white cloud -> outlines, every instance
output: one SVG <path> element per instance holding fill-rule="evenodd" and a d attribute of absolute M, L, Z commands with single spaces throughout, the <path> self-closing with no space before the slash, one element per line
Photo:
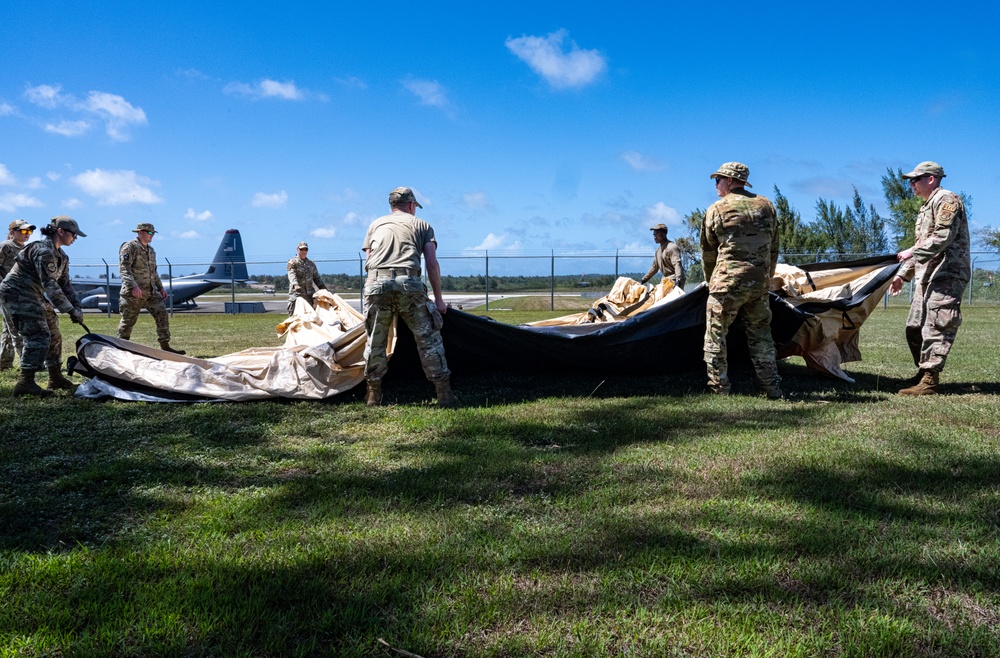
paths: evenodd
<path fill-rule="evenodd" d="M 493 201 L 487 193 L 480 191 L 464 194 L 461 199 L 462 204 L 468 208 L 474 210 L 492 210 L 494 207 Z"/>
<path fill-rule="evenodd" d="M 563 46 L 569 33 L 563 28 L 544 37 L 530 36 L 526 35 L 518 38 L 508 38 L 505 43 L 507 48 L 556 89 L 583 87 L 593 82 L 608 67 L 604 57 L 598 50 L 582 50 L 571 40 L 567 51 Z"/>
<path fill-rule="evenodd" d="M 61 177 L 61 173 L 53 171 L 46 172 L 46 177 L 51 181 L 58 181 Z"/>
<path fill-rule="evenodd" d="M 5 164 L 0 163 L 0 185 L 11 186 L 16 185 L 16 179 L 11 173 Z"/>
<path fill-rule="evenodd" d="M 663 169 L 664 166 L 662 162 L 654 158 L 642 154 L 636 151 L 625 151 L 620 156 L 633 170 L 640 171 L 657 171 Z"/>
<path fill-rule="evenodd" d="M 211 80 L 210 77 L 198 69 L 194 68 L 189 68 L 185 69 L 179 69 L 175 71 L 176 75 L 187 78 L 197 80 Z"/>
<path fill-rule="evenodd" d="M 42 207 L 42 202 L 36 198 L 22 193 L 6 193 L 0 196 L 0 210 L 10 212 L 14 212 L 20 208 L 35 208 Z"/>
<path fill-rule="evenodd" d="M 64 108 L 74 113 L 96 117 L 104 123 L 106 132 L 115 141 L 128 141 L 131 137 L 129 130 L 132 125 L 144 125 L 148 122 L 145 113 L 141 108 L 133 106 L 120 95 L 97 91 L 90 91 L 85 99 L 81 101 L 71 94 L 62 94 L 61 85 L 39 85 L 25 89 L 24 97 L 33 104 L 44 109 L 52 110 Z M 72 137 L 82 135 L 90 129 L 91 123 L 84 118 L 72 120 L 64 119 L 43 122 L 46 132 Z"/>
<path fill-rule="evenodd" d="M 653 223 L 661 223 L 678 226 L 682 224 L 682 218 L 680 213 L 674 208 L 668 206 L 661 201 L 651 206 L 646 208 L 646 220 Z"/>
<path fill-rule="evenodd" d="M 96 115 L 105 121 L 106 131 L 109 136 L 118 141 L 127 141 L 131 138 L 127 128 L 132 125 L 143 125 L 147 124 L 147 118 L 143 110 L 128 103 L 122 96 L 103 92 L 91 91 L 83 105 L 84 110 Z"/>
<path fill-rule="evenodd" d="M 361 222 L 362 220 L 361 216 L 357 213 L 353 211 L 348 211 L 344 216 L 342 220 L 344 224 L 356 224 Z"/>
<path fill-rule="evenodd" d="M 226 85 L 223 89 L 224 93 L 259 99 L 273 98 L 283 100 L 302 101 L 310 99 L 329 100 L 325 94 L 314 92 L 298 87 L 294 81 L 282 82 L 265 78 L 253 83 L 233 82 Z"/>
<path fill-rule="evenodd" d="M 82 206 L 83 202 L 76 198 L 70 198 L 63 201 L 62 206 L 68 209 L 74 209 Z"/>
<path fill-rule="evenodd" d="M 196 230 L 191 230 L 177 234 L 176 233 L 176 237 L 183 239 L 202 239 L 202 237 Z"/>
<path fill-rule="evenodd" d="M 311 230 L 309 234 L 313 237 L 325 239 L 330 239 L 335 237 L 337 232 L 335 227 L 331 226 L 326 226 L 328 227 L 324 227 Z"/>
<path fill-rule="evenodd" d="M 91 127 L 90 123 L 84 120 L 71 121 L 63 120 L 57 124 L 47 123 L 44 127 L 45 131 L 51 133 L 69 137 L 79 136 L 89 131 Z"/>
<path fill-rule="evenodd" d="M 403 86 L 409 91 L 417 97 L 420 104 L 445 109 L 449 108 L 450 104 L 445 87 L 435 80 L 409 79 L 402 82 Z"/>
<path fill-rule="evenodd" d="M 518 251 L 522 249 L 521 241 L 517 240 L 509 243 L 510 237 L 506 234 L 497 235 L 491 232 L 484 239 L 480 244 L 472 248 L 471 251 L 493 250 Z"/>
<path fill-rule="evenodd" d="M 251 201 L 251 205 L 255 207 L 263 207 L 277 209 L 285 206 L 287 202 L 288 198 L 287 192 L 283 190 L 277 193 L 269 194 L 259 192 L 254 195 Z"/>
<path fill-rule="evenodd" d="M 213 212 L 206 210 L 200 213 L 196 213 L 193 208 L 189 208 L 184 215 L 185 218 L 199 222 L 203 222 L 211 220 L 214 218 Z"/>
<path fill-rule="evenodd" d="M 0 101 L 0 116 L 6 116 L 15 114 L 16 110 L 13 106 L 6 102 Z"/>
<path fill-rule="evenodd" d="M 121 205 L 133 203 L 148 204 L 162 203 L 163 199 L 156 195 L 150 187 L 159 186 L 159 182 L 137 174 L 133 171 L 125 170 L 109 171 L 95 169 L 86 171 L 71 178 L 71 181 L 85 193 L 98 199 L 99 205 Z"/>
<path fill-rule="evenodd" d="M 30 102 L 43 108 L 52 109 L 60 105 L 66 105 L 70 100 L 60 94 L 61 89 L 61 85 L 39 85 L 34 87 L 28 87 L 24 93 L 24 97 Z"/>
<path fill-rule="evenodd" d="M 24 182 L 19 181 L 4 164 L 0 163 L 0 186 L 19 187 L 23 187 L 29 189 L 41 189 L 43 185 L 39 177 L 33 177 Z"/>

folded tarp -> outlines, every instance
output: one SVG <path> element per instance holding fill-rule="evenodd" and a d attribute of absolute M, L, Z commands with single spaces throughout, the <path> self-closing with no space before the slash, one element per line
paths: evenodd
<path fill-rule="evenodd" d="M 316 309 L 301 299 L 297 300 L 294 315 L 278 325 L 277 332 L 285 338 L 284 347 L 260 347 L 209 359 L 201 359 L 173 354 L 114 337 L 88 334 L 77 341 L 77 361 L 73 370 L 89 378 L 76 392 L 77 397 L 154 401 L 240 401 L 276 398 L 325 399 L 351 389 L 363 380 L 365 335 L 362 316 L 341 298 L 326 291 L 315 294 Z"/>
<path fill-rule="evenodd" d="M 528 374 L 558 371 L 625 374 L 667 374 L 704 369 L 703 350 L 708 289 L 704 283 L 682 295 L 650 293 L 652 304 L 633 295 L 639 283 L 626 278 L 630 285 L 615 285 L 624 290 L 623 298 L 637 302 L 638 310 L 606 320 L 580 323 L 589 313 L 579 313 L 530 325 L 513 326 L 453 310 L 447 312 L 442 333 L 449 367 L 456 375 L 495 371 Z M 779 357 L 802 356 L 809 368 L 821 373 L 853 381 L 840 367 L 843 362 L 861 360 L 857 334 L 863 322 L 879 303 L 899 265 L 892 255 L 853 261 L 799 266 L 779 265 L 770 295 L 773 334 Z M 412 336 L 403 325 L 398 328 L 399 340 L 390 374 L 416 376 L 421 373 Z M 729 348 L 732 360 L 748 358 L 744 334 L 738 323 L 730 331 Z M 619 309 L 621 300 L 610 294 L 594 303 L 593 309 Z"/>
<path fill-rule="evenodd" d="M 279 398 L 322 400 L 342 393 L 363 382 L 364 318 L 339 297 L 322 290 L 316 296 L 315 310 L 300 299 L 292 316 L 277 326 L 286 343 L 283 347 L 260 347 L 209 359 L 183 357 L 112 337 L 89 334 L 78 340 L 76 370 L 90 379 L 76 391 L 80 397 L 164 401 L 231 401 Z M 601 374 L 666 374 L 702 370 L 707 287 L 703 284 L 685 294 L 662 286 L 652 290 L 626 278 L 609 295 L 594 304 L 595 313 L 579 313 L 531 325 L 512 326 L 452 309 L 444 315 L 443 339 L 450 369 L 460 375 L 487 372 L 537 373 L 544 372 L 583 372 Z M 840 364 L 859 359 L 858 333 L 863 322 L 878 304 L 898 267 L 892 256 L 857 261 L 779 268 L 769 297 L 773 316 L 771 327 L 780 358 L 799 354 L 813 370 L 850 380 Z M 390 377 L 422 376 L 413 337 L 402 322 L 398 324 L 392 344 Z M 745 341 L 737 324 L 730 334 L 729 346 L 733 361 L 745 357 Z"/>

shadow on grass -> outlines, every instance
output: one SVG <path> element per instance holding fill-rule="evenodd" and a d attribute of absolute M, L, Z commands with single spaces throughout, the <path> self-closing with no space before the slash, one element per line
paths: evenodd
<path fill-rule="evenodd" d="M 701 376 L 627 379 L 498 377 L 456 382 L 479 408 L 448 412 L 417 408 L 368 410 L 358 404 L 96 405 L 67 400 L 35 406 L 20 402 L 3 412 L 0 552 L 78 553 L 82 542 L 88 557 L 20 587 L 16 614 L 0 625 L 0 637 L 52 629 L 104 649 L 114 636 L 133 654 L 164 650 L 196 654 L 372 654 L 380 636 L 425 655 L 488 653 L 490 626 L 584 618 L 612 626 L 601 610 L 640 615 L 675 613 L 696 606 L 720 616 L 720 623 L 738 625 L 749 605 L 822 623 L 830 609 L 864 609 L 905 619 L 947 654 L 986 655 L 997 639 L 954 634 L 954 626 L 972 624 L 959 614 L 897 604 L 898 589 L 908 585 L 964 593 L 999 589 L 995 504 L 1000 458 L 965 454 L 959 447 L 919 436 L 898 437 L 886 457 L 871 451 L 838 463 L 814 457 L 770 455 L 750 474 L 699 461 L 744 459 L 740 454 L 709 457 L 697 448 L 720 437 L 805 432 L 831 421 L 825 406 L 695 397 Z M 255 495 L 172 529 L 190 545 L 186 553 L 133 530 L 154 517 L 186 511 L 183 497 L 156 493 L 206 489 Z M 927 546 L 956 541 L 976 546 L 971 554 L 928 559 Z M 823 380 L 809 388 L 793 377 L 806 400 L 851 386 Z M 424 400 L 415 384 L 398 391 L 404 401 Z M 752 377 L 736 373 L 736 390 L 753 392 Z M 650 456 L 609 461 L 624 447 Z M 686 462 L 674 463 L 666 450 L 690 449 Z M 401 433 L 397 439 L 378 432 L 386 424 Z M 874 401 L 858 393 L 849 402 Z"/>

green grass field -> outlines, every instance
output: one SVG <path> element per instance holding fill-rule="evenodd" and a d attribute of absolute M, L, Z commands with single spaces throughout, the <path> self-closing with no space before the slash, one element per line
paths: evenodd
<path fill-rule="evenodd" d="M 358 394 L 326 402 L 179 405 L 9 398 L 15 375 L 0 376 L 0 656 L 855 656 L 998 656 L 1000 650 L 1000 358 L 994 344 L 1000 308 L 970 306 L 943 379 L 946 396 L 907 399 L 893 395 L 914 373 L 902 336 L 905 308 L 878 309 L 861 330 L 865 362 L 846 365 L 858 384 L 816 378 L 797 359 L 779 365 L 790 400 L 772 403 L 756 394 L 749 371 L 734 371 L 734 397 L 703 395 L 703 373 L 669 377 L 607 378 L 597 375 L 455 378 L 454 385 L 466 407 L 437 410 L 427 382 L 396 383 L 386 395 L 398 404 L 368 410 Z M 176 315 L 174 344 L 204 357 L 277 342 L 276 316 Z M 142 318 L 133 338 L 154 344 L 152 321 Z M 115 319 L 87 316 L 91 330 L 112 333 Z M 540 317 L 523 310 L 495 314 L 508 322 Z M 67 348 L 81 332 L 66 322 Z"/>

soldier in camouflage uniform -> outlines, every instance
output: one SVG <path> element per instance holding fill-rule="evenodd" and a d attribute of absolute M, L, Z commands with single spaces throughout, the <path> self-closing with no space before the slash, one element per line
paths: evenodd
<path fill-rule="evenodd" d="M 169 343 L 170 339 L 169 318 L 163 302 L 167 298 L 167 293 L 158 274 L 155 251 L 150 244 L 156 232 L 152 223 L 139 223 L 134 231 L 137 235 L 136 239 L 123 243 L 120 249 L 119 271 L 122 281 L 120 293 L 120 308 L 121 318 L 117 333 L 118 338 L 129 340 L 133 328 L 142 309 L 147 308 L 156 325 L 157 338 L 161 349 L 174 354 L 184 354 L 184 350 L 174 350 Z"/>
<path fill-rule="evenodd" d="M 287 264 L 287 276 L 289 284 L 289 291 L 287 311 L 288 315 L 293 314 L 296 299 L 300 297 L 304 299 L 312 306 L 314 305 L 313 296 L 317 290 L 326 289 L 319 275 L 315 263 L 307 258 L 309 248 L 307 242 L 300 242 L 297 247 L 297 256 L 289 260 Z"/>
<path fill-rule="evenodd" d="M 7 240 L 0 244 L 0 282 L 8 274 L 13 267 L 17 255 L 22 250 L 36 227 L 21 218 L 10 223 Z M 22 343 L 20 335 L 14 330 L 12 320 L 4 314 L 2 336 L 0 336 L 0 371 L 12 369 L 15 352 L 20 358 L 22 351 Z"/>
<path fill-rule="evenodd" d="M 671 280 L 678 288 L 683 289 L 685 277 L 680 250 L 674 242 L 670 241 L 667 237 L 668 230 L 665 224 L 659 223 L 649 229 L 653 232 L 653 239 L 659 246 L 655 254 L 652 265 L 646 274 L 641 280 L 643 284 L 647 283 L 657 272 L 661 272 L 664 279 Z"/>
<path fill-rule="evenodd" d="M 450 372 L 447 365 L 440 331 L 447 308 L 441 291 L 440 266 L 436 257 L 437 245 L 433 229 L 429 224 L 415 216 L 416 209 L 421 207 L 410 188 L 400 187 L 389 193 L 391 214 L 378 218 L 369 227 L 362 246 L 367 256 L 366 266 L 367 276 L 364 288 L 365 319 L 367 338 L 365 353 L 365 374 L 368 390 L 366 401 L 369 406 L 380 405 L 382 396 L 382 380 L 388 368 L 386 353 L 389 332 L 396 317 L 402 317 L 414 336 L 425 375 L 436 387 L 438 406 L 453 406 L 458 403 L 450 387 Z M 426 287 L 420 278 L 421 254 L 426 262 L 427 275 L 436 301 L 429 303 Z"/>
<path fill-rule="evenodd" d="M 925 199 L 917 217 L 914 246 L 901 252 L 897 256 L 902 265 L 890 285 L 890 294 L 898 295 L 904 281 L 915 280 L 912 303 L 906 323 L 906 338 L 915 364 L 919 370 L 918 384 L 898 391 L 900 395 L 924 395 L 938 393 L 939 378 L 962 321 L 960 306 L 962 295 L 971 278 L 970 238 L 965 208 L 960 196 L 940 187 L 945 174 L 943 168 L 935 162 L 924 161 L 902 177 L 908 179 L 915 196 Z"/>
<path fill-rule="evenodd" d="M 747 191 L 749 170 L 746 165 L 736 162 L 727 162 L 710 176 L 715 179 L 717 194 L 722 198 L 710 206 L 705 214 L 701 232 L 701 245 L 705 277 L 709 284 L 704 351 L 710 391 L 727 395 L 730 391 L 728 372 L 726 337 L 731 324 L 738 319 L 743 324 L 757 377 L 768 398 L 779 399 L 783 397 L 776 365 L 775 349 L 770 330 L 771 315 L 768 298 L 769 284 L 777 263 L 779 244 L 776 212 L 770 200 Z"/>
<path fill-rule="evenodd" d="M 12 391 L 14 396 L 49 394 L 35 383 L 35 374 L 45 365 L 49 375 L 48 389 L 75 390 L 75 385 L 60 372 L 62 341 L 57 318 L 53 310 L 54 305 L 61 313 L 67 313 L 73 322 L 82 323 L 83 313 L 74 293 L 69 275 L 69 260 L 62 248 L 73 243 L 77 236 L 87 237 L 80 230 L 76 221 L 66 216 L 57 216 L 41 230 L 43 238 L 26 246 L 16 257 L 13 268 L 0 285 L 0 299 L 5 315 L 21 335 L 23 342 L 20 376 Z"/>

